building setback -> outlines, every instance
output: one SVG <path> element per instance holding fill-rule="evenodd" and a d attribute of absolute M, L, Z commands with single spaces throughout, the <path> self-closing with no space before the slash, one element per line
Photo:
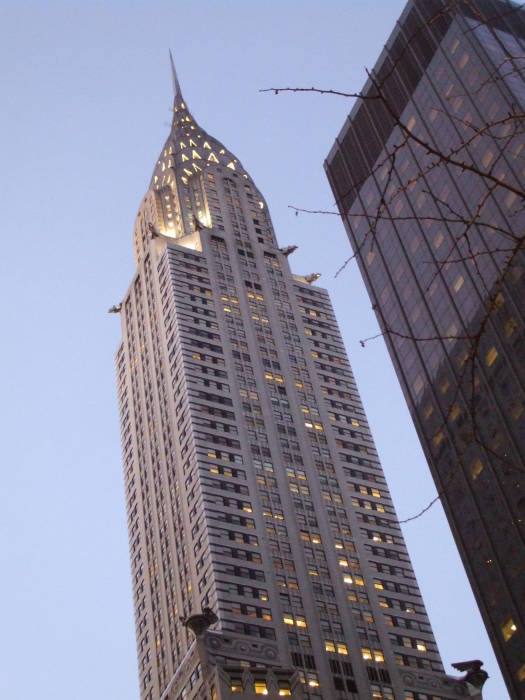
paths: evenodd
<path fill-rule="evenodd" d="M 497 0 L 446 3 L 438 0 L 410 0 L 327 159 L 326 170 L 451 527 L 511 696 L 525 699 L 525 529 L 525 449 L 524 254 L 523 247 L 525 184 L 525 12 L 514 4 Z"/>
<path fill-rule="evenodd" d="M 111 309 L 121 313 L 123 339 L 116 356 L 141 696 L 142 700 L 279 696 L 310 699 L 381 698 L 412 700 L 465 697 L 468 684 L 446 677 L 326 290 L 312 285 L 318 275 L 292 275 L 287 261 L 294 248 L 278 248 L 265 200 L 237 158 L 196 123 L 185 103 L 173 68 L 175 94 L 173 123 L 137 217 L 134 235 L 136 271 L 122 303 Z"/>

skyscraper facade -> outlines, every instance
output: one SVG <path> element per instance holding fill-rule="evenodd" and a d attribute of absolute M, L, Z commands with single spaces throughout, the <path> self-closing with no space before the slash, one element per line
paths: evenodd
<path fill-rule="evenodd" d="M 446 677 L 328 296 L 313 283 L 318 275 L 292 275 L 287 259 L 294 249 L 278 247 L 265 200 L 236 156 L 196 123 L 184 100 L 173 68 L 175 95 L 172 126 L 137 216 L 134 235 L 136 271 L 122 303 L 113 309 L 121 314 L 123 336 L 116 357 L 141 696 L 143 700 L 269 696 L 317 699 L 374 698 L 413 700 L 465 697 L 468 685 Z"/>
<path fill-rule="evenodd" d="M 464 564 L 512 697 L 525 699 L 525 458 L 524 250 L 523 245 L 525 186 L 525 12 L 513 3 L 496 0 L 446 3 L 439 0 L 410 0 L 327 159 L 326 170 Z"/>

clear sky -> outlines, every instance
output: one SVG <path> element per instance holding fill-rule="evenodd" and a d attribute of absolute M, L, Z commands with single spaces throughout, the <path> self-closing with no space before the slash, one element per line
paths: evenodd
<path fill-rule="evenodd" d="M 329 289 L 400 519 L 415 514 L 435 495 L 434 487 L 382 340 L 361 349 L 359 339 L 378 332 L 369 301 L 355 264 L 335 279 L 334 274 L 350 251 L 342 223 L 337 217 L 294 216 L 288 205 L 328 209 L 334 203 L 321 165 L 352 104 L 339 97 L 260 94 L 259 88 L 292 85 L 357 90 L 364 84 L 364 66 L 372 67 L 403 6 L 405 0 L 153 0 L 60 1 L 0 0 L 0 83 L 2 87 L 0 195 L 2 234 L 0 263 L 1 373 L 2 484 L 0 518 L 2 629 L 0 640 L 0 697 L 12 700 L 131 700 L 139 698 L 113 356 L 120 336 L 119 318 L 105 312 L 122 298 L 134 271 L 132 233 L 135 214 L 168 131 L 172 95 L 167 48 L 172 47 L 186 100 L 199 123 L 237 154 L 267 199 L 280 243 L 300 245 L 290 262 L 296 273 L 322 272 L 321 284 Z M 454 661 L 481 657 L 491 677 L 486 686 L 485 700 L 503 700 L 508 697 L 440 505 L 403 529 L 446 668 Z"/>

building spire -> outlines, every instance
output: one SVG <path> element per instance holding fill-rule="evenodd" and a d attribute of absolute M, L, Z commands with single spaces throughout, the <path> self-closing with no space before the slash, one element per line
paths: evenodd
<path fill-rule="evenodd" d="M 174 62 L 172 53 L 170 48 L 169 52 L 172 75 L 174 98 L 174 102 L 183 101 L 182 94 Z"/>

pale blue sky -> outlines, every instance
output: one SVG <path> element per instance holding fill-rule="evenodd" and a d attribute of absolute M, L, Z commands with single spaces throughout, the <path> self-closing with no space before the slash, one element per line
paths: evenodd
<path fill-rule="evenodd" d="M 351 106 L 341 98 L 259 94 L 260 87 L 293 85 L 358 90 L 364 82 L 364 66 L 373 66 L 405 0 L 334 0 L 324 4 L 310 0 L 199 0 L 78 2 L 0 0 L 0 83 L 2 87 L 0 197 L 3 223 L 0 308 L 4 338 L 1 345 L 3 458 L 0 521 L 2 628 L 0 647 L 0 696 L 12 700 L 130 700 L 138 698 L 133 618 L 113 358 L 120 334 L 119 317 L 106 315 L 107 308 L 121 299 L 133 274 L 132 231 L 135 214 L 168 131 L 171 101 L 168 48 L 172 46 L 186 100 L 200 124 L 227 145 L 244 164 L 267 199 L 280 243 L 301 246 L 291 260 L 296 273 L 323 272 L 320 283 L 329 289 L 400 519 L 418 512 L 434 495 L 434 487 L 382 340 L 361 349 L 358 340 L 378 331 L 359 273 L 353 264 L 335 280 L 334 274 L 350 250 L 343 226 L 336 217 L 294 217 L 287 205 L 326 208 L 334 203 L 321 165 Z M 501 700 L 508 697 L 440 506 L 436 506 L 423 518 L 403 528 L 445 665 L 472 657 L 484 659 L 491 678 L 486 687 L 485 700 Z"/>

